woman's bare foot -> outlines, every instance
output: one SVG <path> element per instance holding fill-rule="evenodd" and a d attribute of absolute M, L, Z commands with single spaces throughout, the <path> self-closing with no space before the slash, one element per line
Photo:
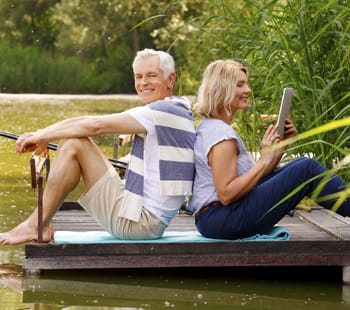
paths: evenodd
<path fill-rule="evenodd" d="M 0 233 L 0 244 L 5 245 L 17 245 L 33 241 L 37 241 L 38 237 L 38 231 L 37 227 L 32 225 L 27 219 L 11 230 L 4 233 Z M 53 231 L 51 223 L 43 227 L 43 231 L 42 242 L 49 242 L 52 238 Z"/>

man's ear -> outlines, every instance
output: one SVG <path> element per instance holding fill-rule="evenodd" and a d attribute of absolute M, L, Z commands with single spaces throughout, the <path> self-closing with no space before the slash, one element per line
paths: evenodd
<path fill-rule="evenodd" d="M 174 86 L 176 82 L 176 73 L 174 72 L 170 74 L 168 78 L 168 81 L 167 85 L 169 89 L 173 89 Z"/>

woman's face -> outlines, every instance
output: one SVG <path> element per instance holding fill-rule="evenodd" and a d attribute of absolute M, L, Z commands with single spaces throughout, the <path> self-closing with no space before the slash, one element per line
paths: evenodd
<path fill-rule="evenodd" d="M 236 91 L 235 96 L 231 105 L 231 110 L 233 114 L 238 110 L 241 109 L 246 109 L 248 105 L 248 101 L 251 90 L 248 84 L 248 79 L 246 73 L 242 70 L 241 70 L 238 77 L 236 85 Z"/>

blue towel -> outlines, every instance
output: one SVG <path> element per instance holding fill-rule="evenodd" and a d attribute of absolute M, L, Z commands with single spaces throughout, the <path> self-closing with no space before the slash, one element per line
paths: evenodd
<path fill-rule="evenodd" d="M 105 231 L 85 231 L 81 232 L 67 231 L 56 231 L 54 235 L 54 240 L 56 244 L 79 243 L 155 243 L 189 242 L 224 242 L 251 241 L 281 241 L 290 239 L 290 233 L 286 228 L 279 226 L 275 226 L 269 234 L 259 234 L 247 238 L 234 240 L 214 239 L 204 237 L 196 231 L 165 231 L 164 235 L 160 239 L 150 240 L 123 240 L 115 238 Z"/>

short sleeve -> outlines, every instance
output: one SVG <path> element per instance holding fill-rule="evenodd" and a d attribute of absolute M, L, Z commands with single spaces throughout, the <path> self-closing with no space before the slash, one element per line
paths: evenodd
<path fill-rule="evenodd" d="M 141 107 L 136 107 L 129 110 L 128 109 L 128 113 L 140 123 L 146 129 L 148 133 L 153 133 L 155 129 L 154 128 L 153 118 L 151 109 L 147 106 L 139 106 Z"/>

